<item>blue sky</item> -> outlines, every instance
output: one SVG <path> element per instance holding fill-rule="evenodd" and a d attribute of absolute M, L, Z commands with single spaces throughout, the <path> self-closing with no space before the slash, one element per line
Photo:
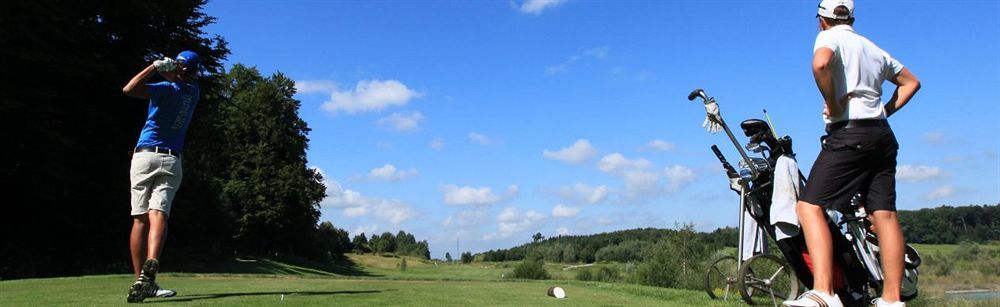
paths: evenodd
<path fill-rule="evenodd" d="M 322 218 L 354 234 L 406 231 L 430 242 L 432 256 L 509 247 L 529 241 L 531 235 L 587 234 L 641 227 L 673 228 L 679 223 L 694 223 L 700 231 L 737 225 L 737 201 L 709 148 L 717 143 L 733 162 L 738 156 L 723 134 L 711 135 L 703 130 L 704 108 L 685 99 L 690 90 L 701 87 L 719 100 L 723 116 L 733 125 L 746 118 L 762 118 L 762 109 L 767 109 L 779 134 L 793 136 L 800 166 L 807 172 L 818 152 L 822 133 L 821 100 L 810 71 L 813 43 L 818 30 L 814 1 L 530 1 L 211 1 L 204 10 L 219 20 L 206 31 L 226 37 L 232 52 L 227 62 L 257 66 L 265 75 L 280 71 L 296 81 L 302 106 L 300 113 L 312 129 L 308 160 L 326 176 L 329 197 L 322 202 Z M 857 3 L 855 28 L 909 67 L 925 85 L 912 102 L 890 120 L 900 144 L 897 192 L 899 209 L 916 209 L 943 205 L 996 204 L 1000 199 L 1000 143 L 997 139 L 1000 95 L 1000 1 L 864 1 Z M 888 82 L 883 92 L 890 96 L 894 87 Z"/>

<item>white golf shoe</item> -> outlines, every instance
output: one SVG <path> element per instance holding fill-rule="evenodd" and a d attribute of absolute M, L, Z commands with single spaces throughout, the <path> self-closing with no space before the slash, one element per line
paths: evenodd
<path fill-rule="evenodd" d="M 781 306 L 796 307 L 843 307 L 843 304 L 836 294 L 830 295 L 813 290 L 809 290 L 802 294 L 795 300 L 784 301 Z"/>
<path fill-rule="evenodd" d="M 147 298 L 152 297 L 159 297 L 161 298 L 172 297 L 176 295 L 176 291 L 162 288 L 157 285 L 159 284 L 153 283 L 146 295 Z"/>
<path fill-rule="evenodd" d="M 889 303 L 885 301 L 881 298 L 879 298 L 875 301 L 874 305 L 877 307 L 903 307 L 907 306 L 903 302 L 899 301 L 893 303 Z"/>

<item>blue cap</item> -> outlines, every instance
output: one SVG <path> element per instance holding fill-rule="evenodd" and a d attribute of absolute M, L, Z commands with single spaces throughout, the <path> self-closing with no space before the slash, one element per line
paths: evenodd
<path fill-rule="evenodd" d="M 197 70 L 200 64 L 200 56 L 196 53 L 187 49 L 186 51 L 183 51 L 177 55 L 176 60 L 178 62 L 185 65 L 186 67 Z"/>

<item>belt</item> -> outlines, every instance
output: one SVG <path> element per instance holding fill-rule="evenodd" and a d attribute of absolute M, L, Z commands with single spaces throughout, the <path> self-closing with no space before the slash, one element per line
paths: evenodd
<path fill-rule="evenodd" d="M 139 152 L 152 152 L 165 154 L 172 155 L 176 157 L 180 157 L 180 152 L 176 151 L 170 149 L 165 147 L 154 146 L 152 147 L 139 147 L 134 150 L 134 152 L 138 153 Z"/>
<path fill-rule="evenodd" d="M 842 121 L 834 123 L 829 124 L 825 127 L 827 132 L 842 129 L 856 128 L 863 127 L 890 127 L 886 119 L 861 119 L 859 120 L 854 120 Z"/>

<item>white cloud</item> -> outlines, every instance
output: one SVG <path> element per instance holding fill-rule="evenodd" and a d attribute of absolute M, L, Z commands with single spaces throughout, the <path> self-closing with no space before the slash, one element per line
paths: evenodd
<path fill-rule="evenodd" d="M 488 145 L 493 143 L 493 141 L 488 137 L 482 134 L 474 132 L 470 132 L 467 136 L 468 136 L 469 140 L 478 143 L 482 145 Z"/>
<path fill-rule="evenodd" d="M 417 129 L 420 124 L 425 118 L 421 112 L 417 111 L 413 112 L 395 112 L 385 117 L 378 119 L 376 123 L 381 127 L 398 131 L 411 131 Z"/>
<path fill-rule="evenodd" d="M 552 210 L 552 216 L 558 218 L 566 218 L 573 217 L 580 213 L 581 208 L 577 207 L 563 206 L 562 204 L 557 204 Z"/>
<path fill-rule="evenodd" d="M 680 165 L 668 166 L 664 171 L 669 181 L 667 187 L 668 191 L 673 192 L 678 190 L 685 185 L 694 181 L 695 177 L 695 172 L 691 169 Z"/>
<path fill-rule="evenodd" d="M 561 227 L 556 230 L 557 231 L 557 235 L 563 236 L 565 235 L 569 235 L 570 233 L 569 229 L 565 227 Z"/>
<path fill-rule="evenodd" d="M 568 64 L 562 64 L 558 65 L 554 65 L 546 66 L 544 74 L 548 76 L 557 74 L 565 72 L 568 70 Z"/>
<path fill-rule="evenodd" d="M 658 185 L 661 175 L 660 173 L 656 172 L 640 170 L 630 170 L 622 172 L 622 177 L 624 181 L 624 196 L 631 201 L 640 201 L 647 197 L 654 197 L 660 193 L 662 189 Z"/>
<path fill-rule="evenodd" d="M 487 187 L 482 187 L 476 188 L 468 186 L 460 187 L 453 185 L 446 185 L 441 188 L 444 193 L 444 201 L 446 204 L 457 205 L 491 205 L 499 202 L 501 198 L 492 192 L 491 188 Z"/>
<path fill-rule="evenodd" d="M 902 181 L 924 181 L 943 178 L 945 174 L 939 167 L 935 167 L 923 165 L 899 165 L 897 168 L 896 178 Z"/>
<path fill-rule="evenodd" d="M 609 198 L 615 202 L 636 203 L 643 203 L 666 194 L 673 193 L 695 180 L 695 172 L 690 168 L 679 165 L 669 166 L 660 171 L 650 169 L 653 164 L 644 158 L 629 159 L 618 152 L 604 156 L 597 164 L 597 168 L 603 172 L 622 179 L 624 184 L 622 188 L 611 190 Z M 565 187 L 559 195 L 565 195 Z"/>
<path fill-rule="evenodd" d="M 598 169 L 606 173 L 617 173 L 632 170 L 640 170 L 648 168 L 651 164 L 648 160 L 642 158 L 634 160 L 630 160 L 626 158 L 618 152 L 604 156 L 597 164 Z"/>
<path fill-rule="evenodd" d="M 347 217 L 356 217 L 363 216 L 367 215 L 368 211 L 368 207 L 366 206 L 358 206 L 356 207 L 348 207 L 343 209 L 343 215 Z"/>
<path fill-rule="evenodd" d="M 337 83 L 329 80 L 295 80 L 295 92 L 299 94 L 330 94 L 337 90 Z"/>
<path fill-rule="evenodd" d="M 945 143 L 946 139 L 946 137 L 944 133 L 940 131 L 934 131 L 926 133 L 923 136 L 923 140 L 928 143 L 933 144 L 941 144 Z"/>
<path fill-rule="evenodd" d="M 367 197 L 358 192 L 343 188 L 339 183 L 332 181 L 324 181 L 327 188 L 327 196 L 321 203 L 321 207 L 340 208 L 345 216 L 350 217 L 356 217 L 365 216 L 372 214 L 377 218 L 394 224 L 398 224 L 404 221 L 415 218 L 420 214 L 403 201 L 395 199 L 387 199 L 375 197 Z"/>
<path fill-rule="evenodd" d="M 555 65 L 548 65 L 545 69 L 545 75 L 549 76 L 561 73 L 567 72 L 571 66 L 577 65 L 582 62 L 591 61 L 604 61 L 608 56 L 610 48 L 605 46 L 585 50 L 577 54 L 571 56 L 563 63 Z"/>
<path fill-rule="evenodd" d="M 498 223 L 498 235 L 501 237 L 508 237 L 513 234 L 522 232 L 531 228 L 546 218 L 544 215 L 533 210 L 522 212 L 516 208 L 512 207 L 507 207 L 502 210 L 496 219 Z"/>
<path fill-rule="evenodd" d="M 946 185 L 935 188 L 928 193 L 924 195 L 927 200 L 937 200 L 950 197 L 954 195 L 956 191 L 955 188 L 949 185 Z"/>
<path fill-rule="evenodd" d="M 570 146 L 563 148 L 557 151 L 551 151 L 547 149 L 543 150 L 543 156 L 550 159 L 557 160 L 569 163 L 581 163 L 591 158 L 597 154 L 597 149 L 592 146 L 588 140 L 584 139 L 579 139 Z"/>
<path fill-rule="evenodd" d="M 367 178 L 373 179 L 391 181 L 398 181 L 418 176 L 420 172 L 415 169 L 403 170 L 397 170 L 395 166 L 391 164 L 386 164 L 381 167 L 376 168 L 371 170 Z"/>
<path fill-rule="evenodd" d="M 527 14 L 540 15 L 544 10 L 558 6 L 567 1 L 565 0 L 527 0 L 518 8 L 520 12 Z"/>
<path fill-rule="evenodd" d="M 328 80 L 296 80 L 295 83 L 296 92 L 299 94 L 309 94 L 318 93 L 329 94 L 334 92 L 337 88 L 336 83 Z"/>
<path fill-rule="evenodd" d="M 439 151 L 444 149 L 445 145 L 445 143 L 444 139 L 440 138 L 434 138 L 429 142 L 428 146 L 435 150 Z"/>
<path fill-rule="evenodd" d="M 507 190 L 507 196 L 510 197 L 516 196 L 519 192 L 519 186 L 517 185 L 511 184 L 513 185 L 508 185 Z"/>
<path fill-rule="evenodd" d="M 398 201 L 382 201 L 375 205 L 374 214 L 376 217 L 382 220 L 388 221 L 393 224 L 398 224 L 402 222 L 413 218 L 417 216 L 416 211 L 406 204 Z"/>
<path fill-rule="evenodd" d="M 601 46 L 603 47 L 599 47 L 586 50 L 580 55 L 575 56 L 570 58 L 570 62 L 575 62 L 587 58 L 592 58 L 598 60 L 603 60 L 607 58 L 610 48 L 605 46 Z"/>
<path fill-rule="evenodd" d="M 475 209 L 471 210 L 464 210 L 454 215 L 448 216 L 440 225 L 447 227 L 453 226 L 461 228 L 465 228 L 474 227 L 482 225 L 483 220 L 485 216 L 485 210 L 479 209 Z"/>
<path fill-rule="evenodd" d="M 575 203 L 584 203 L 595 204 L 605 201 L 609 195 L 609 188 L 605 185 L 590 186 L 583 183 L 577 183 L 571 186 L 564 186 L 560 187 L 557 193 L 561 197 L 566 200 Z"/>
<path fill-rule="evenodd" d="M 352 237 L 361 234 L 366 234 L 366 236 L 369 236 L 374 233 L 378 229 L 376 225 L 369 225 L 365 226 L 361 226 L 357 227 L 353 230 L 352 230 L 350 234 Z"/>
<path fill-rule="evenodd" d="M 668 152 L 674 150 L 676 147 L 676 145 L 672 143 L 661 140 L 653 140 L 646 144 L 645 148 L 651 150 L 655 151 Z"/>
<path fill-rule="evenodd" d="M 358 82 L 354 89 L 350 89 L 342 91 L 338 90 L 334 90 L 331 94 L 330 100 L 322 104 L 322 108 L 333 115 L 339 112 L 345 112 L 349 114 L 373 111 L 380 111 L 393 106 L 402 106 L 407 104 L 411 100 L 422 96 L 423 94 L 410 89 L 406 85 L 399 81 L 395 80 L 363 80 Z"/>

